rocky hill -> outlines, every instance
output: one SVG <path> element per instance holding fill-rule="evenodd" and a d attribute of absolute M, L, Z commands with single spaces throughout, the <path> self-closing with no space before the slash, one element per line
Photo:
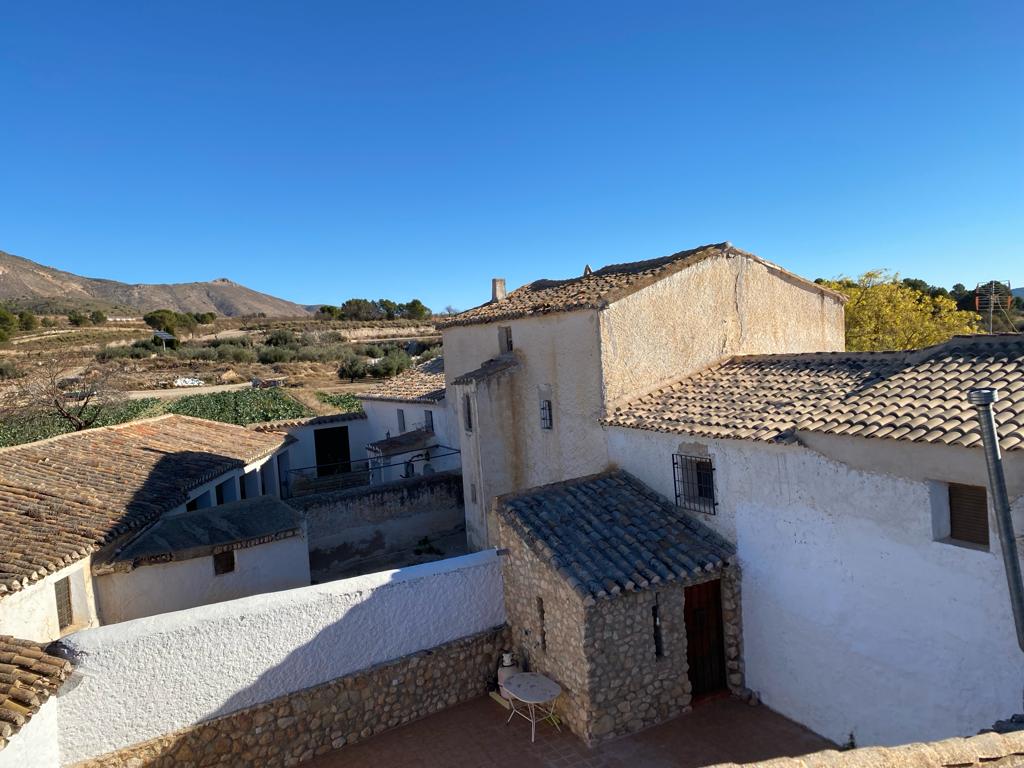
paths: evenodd
<path fill-rule="evenodd" d="M 156 309 L 165 308 L 181 312 L 214 312 L 222 316 L 256 315 L 262 313 L 269 317 L 294 317 L 308 315 L 311 311 L 304 306 L 258 292 L 224 278 L 203 282 L 164 284 L 128 284 L 110 280 L 84 277 L 39 264 L 30 260 L 0 251 L 0 302 L 15 308 L 26 308 L 41 312 L 64 312 L 74 309 L 101 309 L 108 312 L 139 314 Z"/>

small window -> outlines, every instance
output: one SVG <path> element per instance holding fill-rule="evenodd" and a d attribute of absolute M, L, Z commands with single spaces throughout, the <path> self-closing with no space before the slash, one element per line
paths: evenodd
<path fill-rule="evenodd" d="M 222 575 L 235 571 L 235 554 L 233 550 L 226 551 L 214 554 L 213 558 L 215 575 Z"/>
<path fill-rule="evenodd" d="M 406 430 L 406 421 L 405 416 L 404 409 L 399 408 L 397 411 L 397 417 L 399 433 L 404 433 Z"/>
<path fill-rule="evenodd" d="M 545 612 L 543 599 L 539 595 L 536 599 L 536 605 L 538 620 L 540 644 L 542 650 L 547 650 L 546 639 Z"/>
<path fill-rule="evenodd" d="M 475 483 L 471 483 L 470 490 L 471 502 L 476 505 L 477 502 L 477 488 Z"/>
<path fill-rule="evenodd" d="M 187 502 L 186 506 L 186 510 L 190 512 L 198 510 L 199 506 L 199 501 L 198 497 Z"/>
<path fill-rule="evenodd" d="M 673 458 L 673 467 L 676 503 L 678 507 L 707 514 L 715 514 L 717 503 L 715 498 L 713 466 L 710 458 L 675 454 Z"/>
<path fill-rule="evenodd" d="M 510 326 L 499 326 L 499 351 L 502 353 L 507 353 L 513 351 L 513 347 L 512 330 Z"/>
<path fill-rule="evenodd" d="M 548 399 L 542 399 L 540 402 L 540 418 L 541 428 L 547 430 L 553 429 L 553 422 L 552 401 Z"/>
<path fill-rule="evenodd" d="M 989 538 L 987 498 L 986 488 L 979 486 L 973 486 L 954 483 L 949 483 L 948 488 L 949 514 L 949 538 L 956 541 L 989 547 Z"/>
<path fill-rule="evenodd" d="M 71 626 L 73 622 L 73 613 L 70 581 L 68 576 L 55 582 L 54 587 L 59 629 L 63 630 Z"/>
<path fill-rule="evenodd" d="M 472 406 L 470 395 L 465 395 L 463 401 L 463 407 L 464 427 L 466 432 L 473 432 Z"/>
<path fill-rule="evenodd" d="M 664 655 L 663 638 L 660 620 L 660 614 L 659 605 L 656 604 L 652 606 L 653 633 L 655 654 L 656 658 L 662 658 Z"/>
<path fill-rule="evenodd" d="M 433 415 L 431 410 L 424 410 L 424 428 L 429 431 L 433 432 L 434 427 Z"/>
<path fill-rule="evenodd" d="M 226 499 L 226 487 L 227 483 L 222 483 L 215 486 L 215 491 L 216 505 L 219 506 L 224 504 Z"/>

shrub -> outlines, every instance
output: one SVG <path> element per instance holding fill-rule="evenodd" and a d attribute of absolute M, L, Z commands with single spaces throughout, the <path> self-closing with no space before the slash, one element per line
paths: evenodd
<path fill-rule="evenodd" d="M 285 329 L 277 329 L 270 333 L 267 338 L 265 344 L 269 346 L 279 347 L 296 345 L 296 337 L 293 331 Z"/>
<path fill-rule="evenodd" d="M 168 412 L 229 423 L 244 425 L 258 422 L 303 417 L 313 414 L 310 410 L 283 392 L 278 389 L 251 389 L 238 391 L 186 396 L 173 402 L 167 408 Z"/>
<path fill-rule="evenodd" d="M 368 367 L 365 358 L 360 357 L 353 352 L 349 351 L 348 355 L 342 358 L 338 371 L 339 378 L 354 381 L 365 377 L 368 371 Z"/>
<path fill-rule="evenodd" d="M 210 347 L 196 346 L 182 346 L 177 349 L 177 357 L 188 360 L 214 361 L 218 360 L 218 351 Z"/>
<path fill-rule="evenodd" d="M 408 354 L 402 350 L 396 349 L 392 349 L 382 358 L 371 366 L 370 370 L 371 374 L 377 377 L 390 377 L 396 375 L 410 367 L 411 363 L 411 359 Z"/>
<path fill-rule="evenodd" d="M 218 360 L 226 362 L 239 363 L 252 363 L 256 362 L 257 356 L 255 351 L 247 346 L 224 344 L 215 348 L 216 355 Z"/>
<path fill-rule="evenodd" d="M 260 363 L 266 364 L 270 364 L 292 362 L 295 357 L 295 351 L 287 347 L 267 346 L 259 347 L 257 358 Z"/>
<path fill-rule="evenodd" d="M 88 317 L 78 310 L 73 310 L 67 314 L 67 318 L 70 324 L 75 327 L 79 327 L 88 325 L 90 321 Z"/>
<path fill-rule="evenodd" d="M 344 413 L 362 411 L 362 404 L 356 396 L 350 393 L 333 393 L 317 392 L 316 397 L 322 402 L 337 408 Z"/>
<path fill-rule="evenodd" d="M 23 375 L 14 363 L 13 361 L 9 360 L 0 359 L 0 380 L 7 380 L 17 378 Z"/>
<path fill-rule="evenodd" d="M 419 357 L 420 362 L 424 362 L 439 356 L 442 352 L 442 348 L 439 344 L 438 346 L 429 347 L 420 354 Z"/>
<path fill-rule="evenodd" d="M 94 310 L 89 316 L 90 322 L 95 325 L 99 325 L 105 323 L 107 320 L 107 316 L 102 311 L 98 310 Z"/>
<path fill-rule="evenodd" d="M 38 321 L 35 315 L 31 311 L 24 310 L 18 314 L 18 320 L 19 328 L 23 331 L 30 331 L 35 329 L 38 325 Z"/>

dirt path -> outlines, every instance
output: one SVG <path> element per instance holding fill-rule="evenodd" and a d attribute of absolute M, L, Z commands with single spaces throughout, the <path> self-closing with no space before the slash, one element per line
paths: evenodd
<path fill-rule="evenodd" d="M 153 398 L 165 400 L 174 399 L 187 395 L 206 394 L 220 392 L 237 391 L 251 388 L 249 381 L 244 383 L 190 387 L 181 387 L 165 389 L 141 390 L 134 390 L 126 393 L 128 399 L 140 399 Z"/>

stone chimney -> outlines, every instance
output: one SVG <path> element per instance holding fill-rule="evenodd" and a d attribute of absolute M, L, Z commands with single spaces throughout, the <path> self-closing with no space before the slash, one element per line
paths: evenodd
<path fill-rule="evenodd" d="M 506 287 L 505 278 L 492 278 L 492 301 L 498 301 L 503 300 L 506 296 Z"/>

